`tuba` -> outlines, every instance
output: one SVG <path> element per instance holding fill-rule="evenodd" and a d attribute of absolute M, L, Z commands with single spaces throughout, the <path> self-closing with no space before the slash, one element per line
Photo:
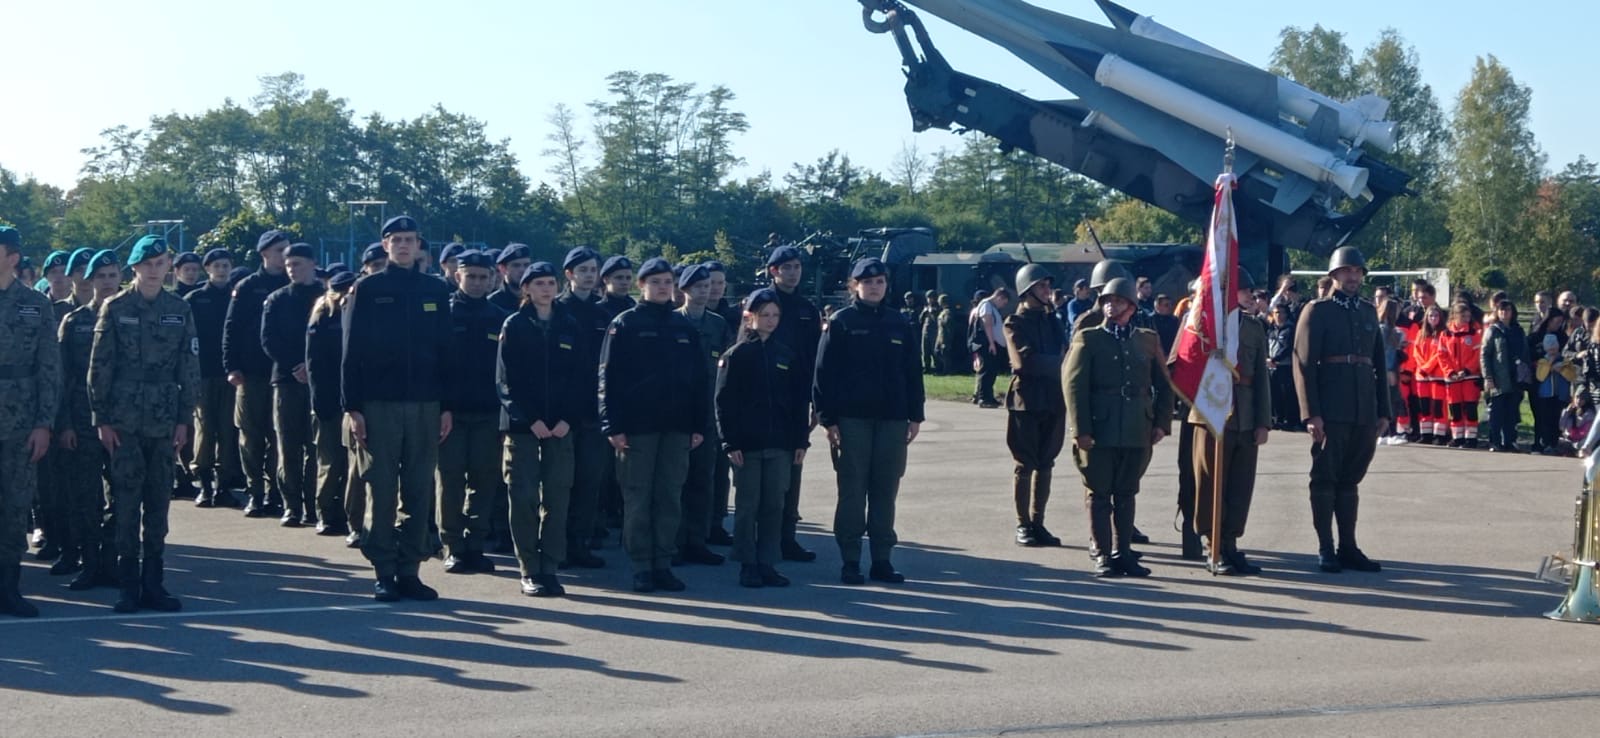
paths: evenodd
<path fill-rule="evenodd" d="M 1575 502 L 1575 536 L 1570 557 L 1555 555 L 1548 558 L 1541 567 L 1541 574 L 1548 578 L 1557 578 L 1547 575 L 1560 571 L 1567 571 L 1568 593 L 1558 607 L 1544 615 L 1548 618 L 1572 622 L 1600 623 L 1600 580 L 1596 573 L 1597 561 L 1600 557 L 1600 495 L 1596 495 L 1597 453 L 1590 452 L 1584 459 L 1584 485 Z"/>

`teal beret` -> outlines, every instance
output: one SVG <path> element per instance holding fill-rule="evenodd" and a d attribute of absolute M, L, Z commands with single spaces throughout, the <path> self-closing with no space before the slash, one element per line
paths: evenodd
<path fill-rule="evenodd" d="M 151 234 L 139 239 L 134 245 L 126 262 L 126 266 L 130 267 L 168 252 L 168 246 L 164 238 Z"/>
<path fill-rule="evenodd" d="M 87 260 L 87 264 L 84 273 L 84 279 L 90 278 L 95 270 L 105 266 L 115 266 L 117 263 L 117 254 L 112 250 L 107 249 L 95 253 L 93 257 Z"/>
<path fill-rule="evenodd" d="M 55 250 L 50 253 L 43 262 L 43 271 L 47 272 L 56 267 L 65 267 L 70 257 L 70 253 L 63 250 Z"/>
<path fill-rule="evenodd" d="M 68 270 L 68 275 L 82 274 L 86 273 L 85 268 L 97 251 L 87 247 L 81 247 L 72 251 L 67 262 Z"/>

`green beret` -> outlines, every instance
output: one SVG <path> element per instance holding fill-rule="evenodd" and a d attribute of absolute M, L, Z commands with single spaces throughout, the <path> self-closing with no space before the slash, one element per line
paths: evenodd
<path fill-rule="evenodd" d="M 169 252 L 165 239 L 155 235 L 151 234 L 139 239 L 134 245 L 125 266 L 130 267 Z"/>

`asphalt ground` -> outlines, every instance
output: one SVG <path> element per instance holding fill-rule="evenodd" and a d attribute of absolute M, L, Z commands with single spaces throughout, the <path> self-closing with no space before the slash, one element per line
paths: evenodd
<path fill-rule="evenodd" d="M 76 594 L 29 557 L 22 588 L 44 611 L 39 620 L 0 619 L 0 735 L 243 735 L 862 736 L 923 735 L 1492 735 L 1588 732 L 1600 703 L 1600 628 L 1545 620 L 1564 590 L 1531 576 L 1542 556 L 1570 547 L 1579 468 L 1575 460 L 1413 447 L 1381 447 L 1363 490 L 1361 546 L 1386 567 L 1381 574 L 1317 573 L 1306 491 L 1308 438 L 1276 432 L 1264 450 L 1249 531 L 1241 543 L 1267 571 L 1258 577 L 1224 579 L 1179 558 L 1172 518 L 1177 476 L 1174 441 L 1160 444 L 1140 497 L 1150 579 L 1093 580 L 1083 546 L 1087 527 L 1075 470 L 1060 468 L 1048 524 L 1068 545 L 1058 549 L 1016 548 L 1003 411 L 933 402 L 901 488 L 896 565 L 910 578 L 904 585 L 842 586 L 830 530 L 835 487 L 824 459 L 807 464 L 802 535 L 819 560 L 779 567 L 795 584 L 788 589 L 741 589 L 735 564 L 678 569 L 690 588 L 679 594 L 635 595 L 615 534 L 602 552 L 610 568 L 563 575 L 568 598 L 539 601 L 521 596 L 509 556 L 495 575 L 453 576 L 426 562 L 422 576 L 442 592 L 436 603 L 375 604 L 366 562 L 341 542 L 226 510 L 173 505 L 167 586 L 185 602 L 183 613 L 115 615 L 111 589 Z"/>

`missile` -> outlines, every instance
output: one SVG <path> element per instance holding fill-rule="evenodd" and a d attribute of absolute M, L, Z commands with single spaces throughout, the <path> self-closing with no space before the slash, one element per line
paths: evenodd
<path fill-rule="evenodd" d="M 1340 136 L 1356 146 L 1367 143 L 1386 153 L 1393 153 L 1397 142 L 1397 128 L 1395 123 L 1383 120 L 1389 108 L 1388 101 L 1375 95 L 1363 95 L 1345 104 L 1288 79 L 1277 77 L 1278 104 L 1281 112 L 1304 122 L 1311 122 L 1321 108 L 1328 108 L 1337 115 L 1337 129 Z M 1237 58 L 1109 0 L 1095 0 L 1113 25 L 1134 35 L 1234 63 L 1246 64 Z"/>
<path fill-rule="evenodd" d="M 1100 84 L 1220 138 L 1233 137 L 1237 145 L 1256 153 L 1312 181 L 1334 185 L 1351 198 L 1360 197 L 1367 188 L 1368 170 L 1344 162 L 1327 150 L 1286 133 L 1275 126 L 1237 111 L 1114 54 L 1104 54 L 1079 47 L 1060 46 L 1061 55 Z"/>

